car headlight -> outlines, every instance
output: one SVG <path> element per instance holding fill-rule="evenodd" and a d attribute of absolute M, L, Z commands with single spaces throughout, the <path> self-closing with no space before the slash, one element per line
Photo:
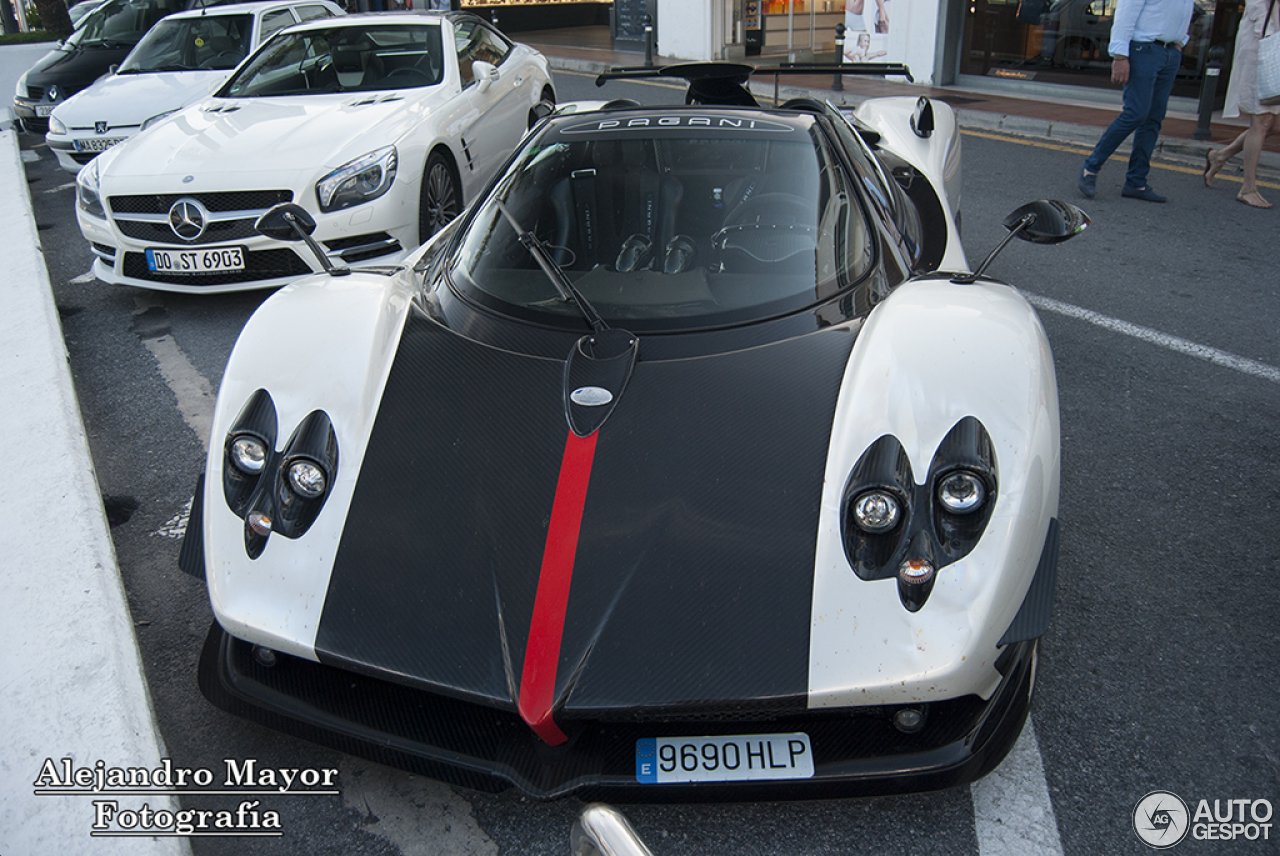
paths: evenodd
<path fill-rule="evenodd" d="M 900 506 L 897 500 L 891 493 L 881 490 L 873 490 L 862 494 L 855 501 L 853 507 L 854 520 L 857 526 L 867 532 L 877 534 L 888 532 L 896 525 L 900 516 Z"/>
<path fill-rule="evenodd" d="M 54 115 L 49 116 L 49 133 L 57 135 L 66 135 L 68 132 L 65 124 Z"/>
<path fill-rule="evenodd" d="M 290 488 L 304 498 L 313 499 L 321 497 L 325 492 L 327 485 L 327 480 L 323 469 L 314 462 L 304 459 L 295 461 L 288 466 L 287 475 Z"/>
<path fill-rule="evenodd" d="M 986 493 L 985 486 L 980 478 L 972 472 L 960 470 L 949 474 L 942 479 L 938 488 L 938 500 L 945 510 L 955 515 L 966 515 L 977 511 L 985 501 Z"/>
<path fill-rule="evenodd" d="M 316 192 L 321 211 L 334 211 L 360 204 L 378 198 L 390 189 L 397 170 L 397 153 L 394 146 L 387 146 L 371 152 L 350 161 L 329 173 L 316 183 Z"/>
<path fill-rule="evenodd" d="M 264 469 L 269 451 L 261 438 L 248 434 L 242 434 L 234 438 L 231 443 L 229 457 L 232 464 L 239 470 L 247 475 L 257 475 Z"/>
<path fill-rule="evenodd" d="M 98 159 L 94 159 L 77 173 L 76 183 L 77 189 L 77 206 L 88 215 L 105 219 L 106 213 L 99 194 L 100 184 Z"/>
<path fill-rule="evenodd" d="M 149 127 L 178 112 L 178 110 L 174 109 L 153 116 L 145 120 L 140 126 L 140 130 L 145 130 Z"/>

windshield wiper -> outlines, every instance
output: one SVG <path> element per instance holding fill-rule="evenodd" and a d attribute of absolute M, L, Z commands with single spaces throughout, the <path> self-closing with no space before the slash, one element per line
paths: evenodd
<path fill-rule="evenodd" d="M 594 331 L 583 335 L 574 344 L 566 360 L 562 383 L 564 413 L 570 429 L 579 437 L 587 437 L 595 433 L 614 410 L 627 386 L 638 357 L 639 338 L 625 329 L 610 327 L 576 288 L 550 254 L 546 244 L 530 232 L 523 229 L 502 201 L 495 199 L 498 208 L 518 234 L 519 238 L 565 300 L 573 300 Z"/>
<path fill-rule="evenodd" d="M 498 208 L 517 233 L 519 242 L 524 246 L 547 276 L 563 300 L 575 303 L 584 317 L 596 332 L 600 332 L 610 329 L 608 325 L 594 308 L 576 288 L 550 254 L 547 245 L 531 232 L 524 229 L 502 201 L 494 199 Z"/>

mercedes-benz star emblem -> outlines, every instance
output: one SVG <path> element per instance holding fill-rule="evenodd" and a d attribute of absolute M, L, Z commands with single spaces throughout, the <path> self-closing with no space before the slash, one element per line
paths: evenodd
<path fill-rule="evenodd" d="M 194 241 L 202 235 L 205 229 L 208 218 L 207 212 L 200 203 L 193 199 L 183 198 L 175 202 L 169 210 L 168 219 L 171 230 L 180 238 L 186 241 Z"/>

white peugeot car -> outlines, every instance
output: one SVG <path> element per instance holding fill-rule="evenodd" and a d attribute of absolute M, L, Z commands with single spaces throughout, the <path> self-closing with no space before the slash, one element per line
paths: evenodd
<path fill-rule="evenodd" d="M 99 153 L 176 111 L 209 95 L 210 87 L 219 82 L 250 53 L 277 32 L 296 23 L 344 14 L 341 8 L 328 0 L 289 0 L 285 2 L 257 2 L 205 8 L 169 16 L 156 24 L 122 62 L 118 70 L 54 108 L 45 140 L 63 168 L 75 174 Z"/>
<path fill-rule="evenodd" d="M 97 257 L 92 272 L 104 282 L 173 291 L 204 293 L 278 286 L 322 268 L 392 263 L 452 220 L 506 160 L 515 144 L 554 98 L 547 60 L 533 49 L 513 43 L 486 22 L 468 13 L 394 13 L 351 16 L 309 22 L 279 33 L 240 66 L 212 97 L 186 108 L 91 161 L 77 176 L 77 215 L 81 230 Z M 257 234 L 253 225 L 266 210 L 282 202 L 296 202 L 315 220 L 314 238 L 325 249 L 322 261 L 293 243 Z"/>

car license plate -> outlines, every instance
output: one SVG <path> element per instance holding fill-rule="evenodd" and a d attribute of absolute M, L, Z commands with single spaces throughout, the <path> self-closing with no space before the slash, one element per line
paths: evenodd
<path fill-rule="evenodd" d="M 146 249 L 145 254 L 149 270 L 157 273 L 180 274 L 199 274 L 232 272 L 244 270 L 244 247 L 210 247 L 197 250 L 175 250 L 152 248 Z"/>
<path fill-rule="evenodd" d="M 93 139 L 78 139 L 73 141 L 74 151 L 81 152 L 102 152 L 120 142 L 125 138 L 95 138 Z"/>
<path fill-rule="evenodd" d="M 656 784 L 813 778 L 814 766 L 809 737 L 803 733 L 661 738 L 645 738 L 636 741 L 636 778 L 639 783 Z"/>
<path fill-rule="evenodd" d="M 55 105 L 43 104 L 45 105 L 37 105 L 33 108 L 37 117 L 49 117 L 53 111 Z"/>

